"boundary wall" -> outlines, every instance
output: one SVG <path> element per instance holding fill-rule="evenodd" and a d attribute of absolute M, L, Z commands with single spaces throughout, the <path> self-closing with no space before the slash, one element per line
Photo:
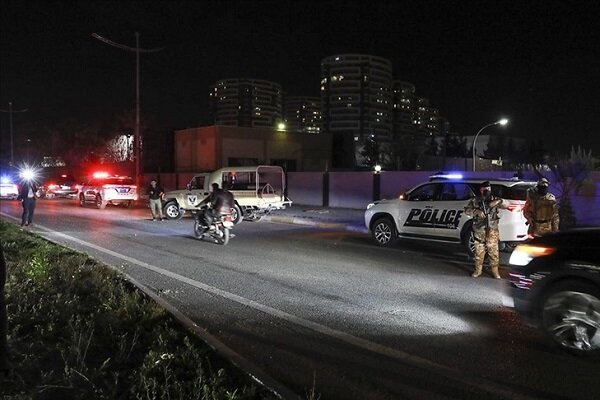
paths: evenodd
<path fill-rule="evenodd" d="M 397 198 L 400 194 L 418 184 L 428 181 L 434 171 L 383 171 L 379 174 L 367 171 L 362 172 L 349 171 L 345 172 L 288 172 L 287 177 L 287 195 L 295 204 L 318 207 L 328 207 L 358 209 L 365 209 L 368 204 L 375 200 Z M 595 226 L 600 226 L 600 171 L 592 171 L 579 194 L 570 195 L 578 225 Z M 149 173 L 144 175 L 144 186 L 152 179 L 157 179 L 166 190 L 183 189 L 195 173 Z M 499 171 L 487 172 L 460 172 L 465 178 L 479 178 L 483 180 L 497 178 L 511 178 L 514 174 L 510 172 Z M 558 197 L 560 193 L 559 189 L 549 173 L 547 177 L 550 181 L 550 191 Z M 524 179 L 536 181 L 538 177 L 532 172 L 524 172 Z"/>

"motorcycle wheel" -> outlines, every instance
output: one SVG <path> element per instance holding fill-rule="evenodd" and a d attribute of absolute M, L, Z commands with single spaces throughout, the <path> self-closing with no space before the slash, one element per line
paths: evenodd
<path fill-rule="evenodd" d="M 229 230 L 230 229 L 224 228 L 221 231 L 220 229 L 221 235 L 216 235 L 216 231 L 214 237 L 217 243 L 223 245 L 227 245 L 230 237 Z"/>
<path fill-rule="evenodd" d="M 202 227 L 198 221 L 195 221 L 194 224 L 194 234 L 196 238 L 201 239 L 204 237 L 204 231 Z"/>

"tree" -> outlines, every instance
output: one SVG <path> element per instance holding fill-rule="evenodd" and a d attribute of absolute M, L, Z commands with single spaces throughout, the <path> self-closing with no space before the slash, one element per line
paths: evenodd
<path fill-rule="evenodd" d="M 455 134 L 448 134 L 444 139 L 443 144 L 445 151 L 445 155 L 448 157 L 470 157 L 467 146 L 466 138 L 462 138 Z"/>
<path fill-rule="evenodd" d="M 431 135 L 426 141 L 425 151 L 425 155 L 435 156 L 439 155 L 439 146 L 435 136 Z"/>
<path fill-rule="evenodd" d="M 370 167 L 374 167 L 376 165 L 380 162 L 380 147 L 375 134 L 371 134 L 363 140 L 362 147 L 359 152 L 359 153 L 363 159 L 362 165 Z"/>
<path fill-rule="evenodd" d="M 592 167 L 593 160 L 591 150 L 587 152 L 580 147 L 576 150 L 572 147 L 570 153 L 569 158 L 564 158 L 556 157 L 548 166 L 558 187 L 558 191 L 560 224 L 560 229 L 566 229 L 576 226 L 577 222 L 573 209 L 570 196 L 579 192 Z M 538 168 L 536 172 L 541 178 L 542 174 Z"/>

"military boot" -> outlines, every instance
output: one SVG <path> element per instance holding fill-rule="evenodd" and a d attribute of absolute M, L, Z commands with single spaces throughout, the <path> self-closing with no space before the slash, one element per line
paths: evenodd
<path fill-rule="evenodd" d="M 470 275 L 475 278 L 480 276 L 482 273 L 482 266 L 480 266 L 476 265 L 475 268 L 474 272 Z"/>
<path fill-rule="evenodd" d="M 494 278 L 497 279 L 501 279 L 501 277 L 498 270 L 498 266 L 493 266 L 495 267 L 491 267 L 491 271 Z"/>

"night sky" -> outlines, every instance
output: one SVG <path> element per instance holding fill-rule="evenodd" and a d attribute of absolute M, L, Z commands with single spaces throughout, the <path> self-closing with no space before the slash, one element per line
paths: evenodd
<path fill-rule="evenodd" d="M 0 108 L 6 109 L 11 100 L 15 109 L 28 108 L 29 112 L 14 116 L 15 134 L 22 123 L 51 125 L 64 118 L 100 118 L 110 121 L 134 106 L 135 55 L 107 45 L 91 37 L 93 31 L 116 42 L 135 47 L 135 32 L 139 30 L 142 48 L 165 47 L 162 51 L 141 56 L 141 98 L 143 112 L 153 116 L 162 129 L 168 130 L 208 124 L 208 86 L 220 78 L 245 77 L 278 81 L 289 95 L 319 96 L 320 59 L 338 53 L 365 53 L 389 58 L 394 64 L 394 78 L 414 82 L 418 94 L 425 97 L 451 122 L 451 130 L 471 136 L 482 126 L 505 116 L 512 121 L 505 131 L 510 136 L 544 139 L 549 150 L 568 150 L 573 144 L 591 148 L 597 157 L 600 153 L 600 10 L 596 1 L 365 1 L 91 1 L 1 1 L 0 74 Z M 2 130 L 6 134 L 8 114 L 2 114 Z"/>

